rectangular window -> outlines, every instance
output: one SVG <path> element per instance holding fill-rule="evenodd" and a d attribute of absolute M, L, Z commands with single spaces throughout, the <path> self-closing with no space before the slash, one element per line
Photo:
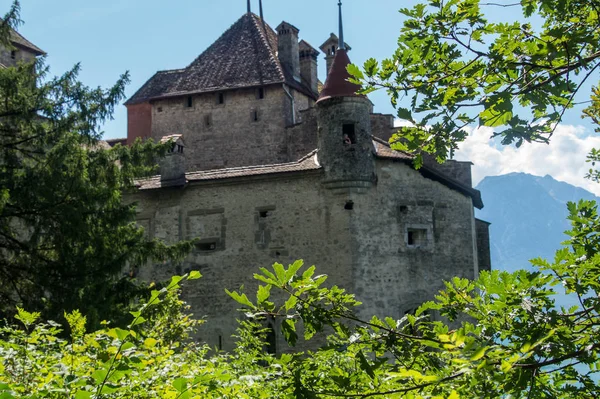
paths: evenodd
<path fill-rule="evenodd" d="M 16 59 L 16 50 L 12 50 L 10 54 L 12 60 L 13 58 L 13 60 Z"/>
<path fill-rule="evenodd" d="M 212 241 L 207 241 L 201 242 L 196 244 L 196 249 L 200 251 L 207 252 L 216 251 L 218 246 L 217 240 L 210 240 Z"/>
<path fill-rule="evenodd" d="M 204 116 L 204 123 L 205 127 L 211 127 L 212 125 L 212 115 L 210 114 L 208 114 Z"/>
<path fill-rule="evenodd" d="M 428 244 L 428 232 L 426 229 L 408 228 L 406 237 L 407 241 L 406 243 L 410 247 L 426 247 Z"/>
<path fill-rule="evenodd" d="M 258 122 L 260 120 L 259 116 L 259 112 L 257 110 L 253 110 L 251 116 L 253 122 Z"/>
<path fill-rule="evenodd" d="M 217 96 L 217 104 L 221 105 L 224 104 L 225 100 L 224 102 L 224 93 L 218 93 Z"/>
<path fill-rule="evenodd" d="M 344 143 L 350 145 L 350 144 L 354 144 L 356 143 L 356 139 L 355 124 L 343 124 L 343 132 L 342 130 Z"/>
<path fill-rule="evenodd" d="M 257 91 L 256 95 L 257 99 L 264 99 L 265 97 L 265 89 L 263 88 L 258 88 Z"/>
<path fill-rule="evenodd" d="M 187 99 L 187 106 L 188 108 L 192 108 L 193 106 L 193 98 L 192 96 L 188 96 Z"/>

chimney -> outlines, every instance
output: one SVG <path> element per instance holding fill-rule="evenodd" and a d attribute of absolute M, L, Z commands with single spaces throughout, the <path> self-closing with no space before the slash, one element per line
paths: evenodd
<path fill-rule="evenodd" d="M 326 62 L 327 66 L 327 74 L 328 76 L 330 71 L 337 51 L 340 46 L 340 42 L 337 35 L 331 33 L 329 38 L 319 47 L 325 55 Z M 348 44 L 344 42 L 343 48 L 348 52 L 352 49 Z"/>
<path fill-rule="evenodd" d="M 303 83 L 309 87 L 316 94 L 318 94 L 318 73 L 317 62 L 319 52 L 311 46 L 306 41 L 302 40 L 299 44 L 300 55 L 300 72 Z"/>
<path fill-rule="evenodd" d="M 293 77 L 293 78 L 299 82 L 301 81 L 300 68 L 298 35 L 299 31 L 296 27 L 284 21 L 276 29 L 278 36 L 278 55 L 280 62 L 286 73 Z"/>
<path fill-rule="evenodd" d="M 164 136 L 161 140 L 161 144 L 172 140 L 172 147 L 160 163 L 160 178 L 162 187 L 172 187 L 185 185 L 186 181 L 185 173 L 186 171 L 186 162 L 184 150 L 185 148 L 182 135 L 172 135 L 168 136 Z"/>

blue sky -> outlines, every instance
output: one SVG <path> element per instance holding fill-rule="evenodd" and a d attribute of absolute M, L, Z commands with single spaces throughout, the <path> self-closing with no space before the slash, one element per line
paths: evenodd
<path fill-rule="evenodd" d="M 20 30 L 26 37 L 47 52 L 52 74 L 61 74 L 80 61 L 82 65 L 81 81 L 90 86 L 109 87 L 125 70 L 131 73 L 131 83 L 127 89 L 127 96 L 131 95 L 158 70 L 186 67 L 246 11 L 246 0 L 173 0 L 169 2 L 162 0 L 21 0 L 23 25 Z M 590 124 L 581 120 L 579 111 L 571 111 L 568 115 L 554 142 L 549 146 L 536 144 L 519 151 L 509 147 L 505 148 L 488 139 L 491 131 L 474 131 L 458 158 L 474 160 L 474 182 L 486 176 L 512 172 L 524 172 L 539 175 L 550 174 L 556 178 L 584 187 L 600 195 L 600 185 L 582 179 L 586 170 L 585 155 L 592 146 L 600 147 L 600 139 L 593 135 Z M 397 47 L 397 39 L 404 17 L 397 9 L 417 4 L 418 0 L 344 0 L 345 33 L 346 39 L 353 49 L 350 53 L 351 60 L 359 65 L 368 58 L 373 57 L 380 60 L 390 56 Z M 284 19 L 299 28 L 301 37 L 317 48 L 333 32 L 337 32 L 337 0 L 263 0 L 265 19 L 274 28 Z M 126 137 L 126 108 L 120 105 L 112 120 L 104 128 L 106 138 Z M 370 95 L 376 112 L 395 113 L 386 94 L 381 92 Z M 492 16 L 494 20 L 513 19 L 515 10 L 494 7 Z M 319 60 L 321 80 L 325 80 L 325 62 L 322 56 Z M 0 0 L 0 14 L 9 8 L 10 0 Z M 258 0 L 252 0 L 253 10 L 258 13 Z M 508 3 L 514 0 L 497 0 Z"/>

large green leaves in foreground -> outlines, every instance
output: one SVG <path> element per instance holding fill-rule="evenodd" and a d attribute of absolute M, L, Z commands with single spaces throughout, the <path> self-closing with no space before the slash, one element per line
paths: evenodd
<path fill-rule="evenodd" d="M 600 64 L 600 10 L 595 0 L 524 0 L 512 2 L 469 0 L 429 0 L 410 9 L 400 10 L 407 17 L 398 42 L 399 46 L 393 56 L 379 63 L 373 59 L 367 61 L 362 70 L 353 66 L 350 71 L 367 92 L 385 87 L 398 111 L 397 116 L 411 123 L 410 127 L 402 128 L 393 140 L 397 149 L 431 153 L 443 161 L 466 137 L 465 127 L 471 125 L 492 127 L 504 144 L 515 143 L 518 147 L 524 142 L 548 142 L 565 113 L 577 103 L 590 101 L 590 83 L 598 83 L 598 68 Z M 598 121 L 598 108 L 590 107 L 585 115 Z M 498 21 L 502 16 L 510 16 L 510 20 Z"/>

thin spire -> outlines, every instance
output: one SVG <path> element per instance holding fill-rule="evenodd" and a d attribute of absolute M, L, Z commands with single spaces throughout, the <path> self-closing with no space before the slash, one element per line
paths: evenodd
<path fill-rule="evenodd" d="M 342 0 L 339 0 L 338 7 L 339 5 L 339 44 L 338 46 L 340 50 L 345 50 L 345 46 L 343 28 L 342 4 Z"/>
<path fill-rule="evenodd" d="M 247 13 L 251 13 L 251 0 L 247 0 Z"/>
<path fill-rule="evenodd" d="M 262 2 L 262 1 L 263 0 L 259 0 L 259 9 L 260 17 L 263 22 L 264 25 L 263 7 Z"/>

